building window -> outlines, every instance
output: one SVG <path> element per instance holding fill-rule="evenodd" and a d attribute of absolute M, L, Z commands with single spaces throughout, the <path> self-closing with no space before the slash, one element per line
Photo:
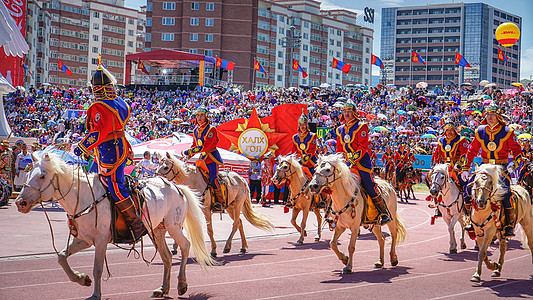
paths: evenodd
<path fill-rule="evenodd" d="M 99 18 L 99 12 L 95 11 L 94 13 L 93 11 L 93 17 L 95 18 Z"/>
<path fill-rule="evenodd" d="M 174 41 L 174 33 L 162 33 L 162 35 L 161 40 L 164 41 Z"/>
<path fill-rule="evenodd" d="M 199 18 L 191 18 L 190 23 L 191 26 L 198 26 L 199 24 Z"/>
<path fill-rule="evenodd" d="M 147 2 L 147 6 L 146 10 L 148 11 L 152 11 L 153 3 L 151 2 Z"/>
<path fill-rule="evenodd" d="M 146 25 L 147 27 L 151 27 L 152 25 L 152 19 L 151 17 L 147 17 L 146 20 Z"/>
<path fill-rule="evenodd" d="M 198 34 L 196 33 L 191 33 L 190 36 L 190 41 L 198 41 Z"/>
<path fill-rule="evenodd" d="M 133 41 L 128 41 L 128 47 L 133 47 Z"/>
<path fill-rule="evenodd" d="M 151 42 L 151 33 L 146 33 L 145 36 L 145 41 L 147 42 Z"/>
<path fill-rule="evenodd" d="M 96 58 L 92 58 L 91 62 L 92 62 L 93 65 L 97 65 L 98 61 L 98 59 Z"/>
<path fill-rule="evenodd" d="M 283 81 L 283 79 L 282 75 L 277 75 L 277 81 Z"/>
<path fill-rule="evenodd" d="M 304 20 L 303 24 L 304 28 L 309 28 L 309 22 L 305 22 Z"/>
<path fill-rule="evenodd" d="M 175 18 L 165 17 L 163 17 L 162 20 L 162 25 L 167 25 L 171 26 L 175 25 Z"/>
<path fill-rule="evenodd" d="M 206 11 L 214 11 L 214 3 L 206 3 Z"/>
<path fill-rule="evenodd" d="M 128 35 L 130 36 L 134 36 L 134 31 L 132 30 L 128 30 Z"/>
<path fill-rule="evenodd" d="M 214 19 L 212 18 L 206 18 L 205 22 L 205 26 L 214 26 Z"/>
<path fill-rule="evenodd" d="M 308 51 L 308 45 L 306 44 L 303 45 L 303 50 L 306 51 Z"/>
<path fill-rule="evenodd" d="M 204 50 L 204 55 L 207 56 L 213 56 L 213 50 Z"/>
<path fill-rule="evenodd" d="M 194 54 L 198 54 L 198 49 L 191 49 L 190 48 L 189 53 Z"/>
<path fill-rule="evenodd" d="M 99 41 L 99 39 L 98 35 L 93 35 L 93 41 Z"/>
<path fill-rule="evenodd" d="M 213 34 L 206 34 L 205 37 L 205 42 L 213 42 Z"/>
<path fill-rule="evenodd" d="M 98 53 L 98 47 L 92 47 L 92 53 Z"/>
<path fill-rule="evenodd" d="M 191 5 L 191 10 L 199 10 L 199 3 L 197 2 L 192 2 Z"/>
<path fill-rule="evenodd" d="M 163 2 L 163 10 L 175 10 L 175 6 L 176 7 L 174 2 Z"/>

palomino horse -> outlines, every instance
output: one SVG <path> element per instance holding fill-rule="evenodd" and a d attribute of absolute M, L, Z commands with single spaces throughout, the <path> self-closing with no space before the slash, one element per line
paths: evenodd
<path fill-rule="evenodd" d="M 223 252 L 228 254 L 231 249 L 233 237 L 238 229 L 241 237 L 241 252 L 246 252 L 248 246 L 240 216 L 242 212 L 246 219 L 254 226 L 263 230 L 270 231 L 275 227 L 267 218 L 254 211 L 251 204 L 249 187 L 245 179 L 235 172 L 220 172 L 226 183 L 228 188 L 228 205 L 226 209 L 229 215 L 234 220 L 232 230 L 226 242 Z M 211 205 L 212 201 L 211 194 L 208 190 L 208 185 L 204 179 L 198 167 L 190 165 L 175 157 L 167 153 L 167 157 L 162 161 L 156 172 L 158 174 L 175 183 L 186 185 L 201 193 L 204 198 L 204 203 L 203 210 L 207 223 L 207 230 L 211 243 L 211 255 L 216 258 L 216 244 L 213 231 Z"/>
<path fill-rule="evenodd" d="M 482 262 L 485 262 L 488 269 L 493 270 L 492 277 L 500 277 L 505 255 L 507 244 L 506 240 L 498 226 L 503 215 L 501 205 L 504 190 L 501 186 L 500 177 L 506 175 L 503 167 L 489 164 L 483 164 L 476 170 L 472 188 L 473 208 L 471 214 L 471 220 L 475 230 L 479 247 L 478 262 L 476 270 L 471 279 L 474 282 L 481 282 Z M 532 254 L 532 263 L 533 261 L 533 212 L 531 200 L 527 192 L 523 187 L 516 185 L 511 185 L 511 191 L 515 197 L 516 217 L 516 221 L 522 225 L 522 240 L 523 244 L 527 244 Z M 500 253 L 498 262 L 493 262 L 488 259 L 487 250 L 496 233 L 499 239 L 499 243 Z"/>
<path fill-rule="evenodd" d="M 312 199 L 312 194 L 310 193 L 308 185 L 311 179 L 304 174 L 302 167 L 294 155 L 279 156 L 278 166 L 272 178 L 274 184 L 279 185 L 286 181 L 289 181 L 290 194 L 290 198 L 288 201 L 288 206 L 293 206 L 291 223 L 297 230 L 300 234 L 300 238 L 297 241 L 296 245 L 302 245 L 306 234 L 306 223 L 310 209 L 314 212 L 317 218 L 318 231 L 314 241 L 319 241 L 321 237 L 322 218 L 319 209 L 315 207 L 311 209 Z M 299 227 L 296 220 L 301 210 L 303 213 L 302 220 Z"/>
<path fill-rule="evenodd" d="M 338 257 L 345 265 L 343 273 L 351 273 L 356 240 L 363 220 L 363 211 L 365 206 L 358 176 L 352 173 L 344 160 L 342 155 L 330 155 L 323 157 L 319 157 L 315 174 L 310 184 L 310 188 L 313 193 L 318 193 L 325 189 L 329 189 L 331 193 L 332 204 L 331 205 L 331 213 L 335 218 L 334 235 L 330 242 L 331 247 Z M 396 244 L 405 240 L 406 234 L 405 226 L 397 213 L 397 200 L 393 187 L 388 183 L 380 179 L 376 178 L 376 182 L 391 214 L 392 221 L 387 224 L 392 238 L 390 257 L 391 263 L 394 267 L 398 264 L 398 260 L 396 252 Z M 377 268 L 382 268 L 384 264 L 384 251 L 385 239 L 379 225 L 373 225 L 372 230 L 378 240 L 380 251 L 380 259 L 373 265 Z M 351 236 L 348 248 L 349 254 L 348 256 L 339 251 L 337 243 L 340 236 L 348 227 L 351 231 Z"/>
<path fill-rule="evenodd" d="M 397 180 L 398 190 L 398 194 L 401 202 L 408 202 L 409 196 L 412 191 L 412 199 L 416 199 L 414 194 L 413 187 L 418 176 L 421 180 L 421 174 L 419 170 L 415 170 L 412 166 L 405 166 L 400 172 Z"/>
<path fill-rule="evenodd" d="M 449 244 L 450 244 L 449 252 L 452 254 L 457 253 L 457 244 L 455 236 L 455 225 L 457 221 L 460 223 L 461 229 L 461 249 L 466 249 L 465 237 L 465 219 L 464 221 L 465 213 L 462 194 L 455 182 L 449 175 L 449 164 L 436 164 L 428 175 L 430 188 L 430 192 L 433 197 L 441 197 L 443 201 L 437 203 L 438 208 L 442 215 L 442 216 L 448 227 L 450 238 Z"/>
<path fill-rule="evenodd" d="M 93 272 L 94 280 L 94 293 L 89 299 L 101 299 L 101 279 L 107 246 L 111 239 L 111 206 L 105 189 L 97 174 L 80 175 L 80 169 L 68 165 L 52 154 L 44 153 L 41 160 L 33 157 L 33 168 L 27 175 L 27 180 L 15 203 L 20 213 L 27 213 L 36 205 L 50 200 L 54 198 L 67 213 L 77 231 L 69 245 L 58 254 L 58 261 L 71 281 L 89 287 L 92 282 L 89 275 L 73 270 L 69 265 L 67 260 L 69 256 L 94 245 L 95 251 Z M 147 227 L 164 264 L 164 274 L 162 286 L 153 291 L 153 297 L 162 297 L 168 294 L 170 287 L 170 273 L 172 265 L 172 256 L 165 240 L 166 231 L 179 244 L 182 257 L 179 274 L 178 292 L 180 296 L 186 292 L 187 286 L 185 270 L 191 244 L 196 255 L 196 259 L 201 266 L 217 264 L 209 255 L 204 241 L 203 222 L 199 201 L 194 193 L 187 187 L 168 184 L 158 177 L 140 183 L 146 186 L 141 190 L 146 199 L 142 214 L 143 222 Z M 185 236 L 183 232 L 184 224 L 191 242 Z M 153 224 L 157 228 L 150 228 L 149 224 Z"/>

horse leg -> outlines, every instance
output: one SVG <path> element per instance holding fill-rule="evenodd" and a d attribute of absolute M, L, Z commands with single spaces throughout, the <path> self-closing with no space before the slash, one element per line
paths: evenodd
<path fill-rule="evenodd" d="M 107 235 L 104 237 L 100 237 L 96 239 L 95 244 L 95 252 L 93 269 L 94 285 L 93 295 L 89 299 L 101 299 L 101 276 L 102 278 L 104 260 L 106 255 L 107 245 L 109 238 Z"/>
<path fill-rule="evenodd" d="M 305 227 L 306 229 L 306 224 L 309 212 L 309 210 L 310 209 L 306 208 L 301 212 L 303 213 L 300 227 L 301 227 L 301 236 L 299 240 L 297 241 L 297 245 L 302 245 L 304 240 L 304 238 L 307 234 L 306 233 Z"/>
<path fill-rule="evenodd" d="M 317 218 L 317 222 L 318 226 L 317 235 L 315 237 L 315 241 L 319 241 L 321 239 L 322 223 L 322 217 L 319 209 L 315 209 L 313 210 Z"/>
<path fill-rule="evenodd" d="M 461 234 L 460 245 L 461 249 L 466 249 L 467 247 L 466 243 L 465 242 L 465 231 L 464 226 L 465 228 L 465 222 L 463 217 L 459 212 L 458 221 L 459 221 L 461 228 Z"/>
<path fill-rule="evenodd" d="M 398 258 L 396 252 L 396 246 L 398 242 L 397 240 L 398 232 L 398 228 L 397 221 L 398 223 L 397 212 L 395 211 L 390 211 L 393 215 L 393 220 L 387 224 L 388 226 L 391 237 L 391 244 L 390 257 L 391 265 L 393 266 L 397 266 L 398 262 Z"/>
<path fill-rule="evenodd" d="M 241 220 L 239 217 L 239 230 L 241 238 L 241 247 L 240 252 L 242 253 L 246 253 L 248 246 L 244 231 L 243 224 L 242 218 Z"/>
<path fill-rule="evenodd" d="M 90 247 L 92 245 L 85 241 L 78 238 L 73 238 L 69 245 L 60 252 L 58 256 L 58 262 L 61 266 L 71 281 L 76 282 L 83 286 L 90 286 L 92 282 L 89 276 L 83 273 L 81 273 L 72 269 L 67 261 L 68 257 L 80 251 Z"/>
<path fill-rule="evenodd" d="M 187 290 L 186 271 L 186 267 L 190 249 L 190 242 L 185 236 L 182 229 L 177 227 L 167 227 L 167 229 L 172 238 L 178 243 L 181 253 L 181 257 L 180 268 L 178 276 L 178 284 L 177 289 L 180 296 L 184 294 Z"/>
<path fill-rule="evenodd" d="M 376 224 L 376 225 L 373 226 L 372 231 L 376 237 L 379 245 L 379 252 L 380 250 L 379 259 L 374 264 L 374 268 L 383 268 L 384 262 L 384 254 L 385 240 L 380 226 Z"/>
<path fill-rule="evenodd" d="M 494 266 L 495 268 L 492 273 L 490 277 L 500 277 L 501 273 L 501 270 L 504 262 L 504 258 L 507 248 L 507 242 L 505 238 L 500 233 L 499 244 L 499 248 L 500 252 L 498 262 L 494 262 Z"/>
<path fill-rule="evenodd" d="M 352 272 L 353 259 L 353 255 L 355 251 L 355 245 L 357 237 L 359 232 L 360 226 L 359 222 L 355 222 L 357 223 L 351 228 L 351 234 L 350 241 L 348 247 L 348 261 L 344 269 L 343 270 L 343 274 L 351 274 Z"/>
<path fill-rule="evenodd" d="M 165 297 L 165 295 L 168 295 L 170 288 L 170 279 L 172 263 L 172 255 L 168 247 L 165 239 L 165 235 L 167 231 L 165 227 L 159 226 L 154 229 L 153 234 L 153 240 L 163 262 L 164 268 L 163 281 L 161 286 L 157 289 L 152 292 L 152 297 L 159 297 L 157 298 Z M 178 243 L 174 242 L 173 246 L 175 246 L 177 251 Z"/>
<path fill-rule="evenodd" d="M 477 237 L 477 242 L 479 246 L 478 257 L 478 262 L 476 270 L 474 274 L 470 280 L 473 282 L 480 282 L 481 280 L 482 268 L 482 263 L 485 262 L 488 268 L 489 267 L 490 263 L 488 259 L 487 252 L 487 250 L 492 240 L 493 232 L 489 235 L 488 229 L 484 234 L 484 236 L 482 237 Z"/>
<path fill-rule="evenodd" d="M 231 249 L 232 244 L 232 240 L 235 234 L 239 227 L 240 220 L 240 216 L 236 215 L 235 214 L 235 208 L 232 206 L 228 206 L 227 210 L 228 214 L 233 220 L 233 222 L 232 229 L 224 247 L 223 253 L 229 253 Z"/>
<path fill-rule="evenodd" d="M 210 239 L 211 247 L 211 253 L 210 253 L 212 257 L 216 257 L 217 253 L 216 249 L 217 247 L 216 242 L 214 238 L 214 235 L 212 223 L 212 214 L 210 208 L 210 203 L 207 203 L 208 206 L 204 206 L 202 210 L 203 210 L 205 216 L 206 222 L 207 232 Z"/>
<path fill-rule="evenodd" d="M 345 266 L 348 262 L 348 257 L 338 250 L 338 240 L 341 235 L 346 229 L 337 225 L 335 228 L 333 236 L 330 242 L 330 246 L 337 256 L 342 262 Z M 352 232 L 352 235 L 356 234 Z"/>
<path fill-rule="evenodd" d="M 447 214 L 443 214 L 445 220 L 448 226 L 448 229 L 450 237 L 450 246 L 449 253 L 452 254 L 456 254 L 457 252 L 457 244 L 455 236 L 455 232 L 454 230 L 458 215 L 457 214 L 453 215 L 451 219 L 449 218 L 449 214 L 445 213 Z"/>
<path fill-rule="evenodd" d="M 522 244 L 525 244 L 525 239 L 527 239 L 528 246 L 531 252 L 532 260 L 532 265 L 533 263 L 533 213 L 529 212 L 531 213 L 526 213 L 524 217 L 519 222 L 522 228 Z"/>
<path fill-rule="evenodd" d="M 304 236 L 303 231 L 296 221 L 298 215 L 300 211 L 300 209 L 298 209 L 295 207 L 294 207 L 292 212 L 291 223 L 296 229 L 300 234 L 300 237 L 296 244 L 298 244 L 300 240 L 303 242 Z"/>

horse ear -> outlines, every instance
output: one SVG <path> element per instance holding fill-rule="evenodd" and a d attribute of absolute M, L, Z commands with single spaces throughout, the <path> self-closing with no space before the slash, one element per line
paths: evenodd
<path fill-rule="evenodd" d="M 166 155 L 166 156 L 169 160 L 171 157 L 171 156 L 169 152 L 167 150 Z"/>

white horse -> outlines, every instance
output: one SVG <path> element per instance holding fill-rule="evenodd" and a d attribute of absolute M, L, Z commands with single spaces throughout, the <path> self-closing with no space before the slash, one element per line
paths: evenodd
<path fill-rule="evenodd" d="M 471 220 L 475 230 L 479 247 L 478 262 L 476 270 L 471 279 L 474 282 L 481 282 L 482 262 L 485 262 L 488 269 L 493 270 L 492 277 L 500 277 L 505 254 L 507 247 L 507 243 L 505 238 L 502 233 L 503 229 L 499 230 L 495 219 L 501 220 L 503 213 L 503 208 L 496 209 L 501 203 L 505 191 L 501 187 L 500 179 L 503 174 L 503 167 L 489 164 L 482 164 L 476 171 L 472 189 L 473 207 L 471 214 Z M 518 185 L 511 185 L 511 192 L 517 197 L 516 202 L 516 222 L 521 224 L 522 230 L 522 243 L 529 246 L 532 256 L 532 264 L 533 262 L 533 210 L 530 196 L 524 188 Z M 487 250 L 495 235 L 498 236 L 500 253 L 498 262 L 493 262 L 488 259 Z"/>
<path fill-rule="evenodd" d="M 97 174 L 85 175 L 78 169 L 68 165 L 52 154 L 44 153 L 41 160 L 33 157 L 33 169 L 28 173 L 26 182 L 15 203 L 20 213 L 27 213 L 36 205 L 54 198 L 67 213 L 77 230 L 78 235 L 71 240 L 70 244 L 58 254 L 58 261 L 71 281 L 89 287 L 92 282 L 89 275 L 73 270 L 69 265 L 67 260 L 69 256 L 94 245 L 95 251 L 93 272 L 94 282 L 94 293 L 89 299 L 101 299 L 101 280 L 107 245 L 111 240 L 111 206 L 105 189 Z M 196 259 L 201 267 L 217 264 L 209 255 L 206 247 L 202 228 L 205 224 L 201 215 L 201 207 L 195 194 L 187 187 L 166 183 L 162 178 L 153 178 L 140 183 L 146 186 L 141 190 L 146 199 L 142 214 L 143 222 L 147 227 L 164 264 L 164 274 L 162 286 L 153 291 L 152 297 L 162 297 L 168 294 L 170 287 L 170 275 L 172 264 L 172 256 L 165 240 L 166 231 L 179 244 L 182 257 L 178 279 L 178 292 L 180 296 L 186 292 L 187 286 L 185 270 L 191 244 L 196 255 Z M 191 242 L 184 236 L 183 227 L 187 230 Z M 153 232 L 147 224 L 154 224 Z"/>
<path fill-rule="evenodd" d="M 437 197 L 442 196 L 442 202 L 438 202 L 437 207 L 448 227 L 450 238 L 449 242 L 450 246 L 449 250 L 450 254 L 457 253 L 457 244 L 455 236 L 455 227 L 457 220 L 461 227 L 461 237 L 460 241 L 461 245 L 461 249 L 466 249 L 465 237 L 465 219 L 464 221 L 465 212 L 462 194 L 452 178 L 450 178 L 448 170 L 449 166 L 448 164 L 436 164 L 428 175 L 430 187 L 430 192 L 433 197 Z"/>
<path fill-rule="evenodd" d="M 273 230 L 274 226 L 266 217 L 254 211 L 251 204 L 249 187 L 245 179 L 235 172 L 222 172 L 228 188 L 228 207 L 225 209 L 233 220 L 233 226 L 224 248 L 224 253 L 230 253 L 233 238 L 238 228 L 241 238 L 241 252 L 245 253 L 248 247 L 243 227 L 242 221 L 240 217 L 241 211 L 247 220 L 254 226 L 260 229 L 268 231 Z M 156 172 L 158 174 L 175 183 L 186 185 L 199 192 L 204 196 L 204 205 L 203 210 L 207 223 L 207 230 L 211 243 L 211 255 L 216 258 L 216 243 L 213 230 L 212 219 L 211 204 L 213 200 L 211 194 L 208 190 L 208 186 L 203 177 L 198 167 L 190 165 L 174 157 L 167 153 L 167 157 L 162 161 Z"/>
<path fill-rule="evenodd" d="M 335 216 L 334 227 L 334 235 L 330 242 L 330 246 L 337 256 L 345 265 L 343 273 L 351 273 L 356 240 L 363 220 L 364 199 L 362 194 L 359 180 L 357 175 L 352 173 L 346 164 L 342 155 L 330 155 L 324 157 L 320 156 L 317 165 L 314 176 L 310 184 L 311 191 L 316 194 L 320 192 L 324 189 L 330 189 L 332 202 L 332 215 Z M 396 251 L 396 247 L 397 243 L 404 241 L 406 236 L 406 230 L 404 225 L 397 212 L 397 199 L 393 187 L 384 180 L 376 178 L 376 182 L 380 188 L 381 194 L 390 212 L 392 221 L 387 224 L 390 232 L 392 241 L 390 255 L 391 264 L 395 267 L 398 263 Z M 380 259 L 373 265 L 377 268 L 382 268 L 384 264 L 384 249 L 385 239 L 379 225 L 373 225 L 372 230 L 378 240 L 380 251 Z M 342 233 L 349 228 L 351 231 L 351 236 L 348 248 L 349 252 L 348 256 L 338 250 L 337 242 Z"/>
<path fill-rule="evenodd" d="M 300 164 L 294 155 L 289 155 L 287 156 L 280 156 L 275 173 L 272 178 L 274 184 L 279 185 L 287 181 L 289 182 L 290 196 L 289 202 L 293 205 L 291 223 L 297 230 L 300 234 L 300 238 L 297 241 L 296 245 L 302 245 L 306 234 L 306 223 L 310 209 L 314 212 L 317 218 L 318 230 L 314 241 L 319 241 L 321 237 L 322 218 L 320 214 L 320 210 L 316 207 L 311 209 L 312 195 L 309 190 L 309 185 L 310 179 L 304 173 Z M 303 214 L 300 226 L 297 224 L 296 220 L 301 210 Z"/>

